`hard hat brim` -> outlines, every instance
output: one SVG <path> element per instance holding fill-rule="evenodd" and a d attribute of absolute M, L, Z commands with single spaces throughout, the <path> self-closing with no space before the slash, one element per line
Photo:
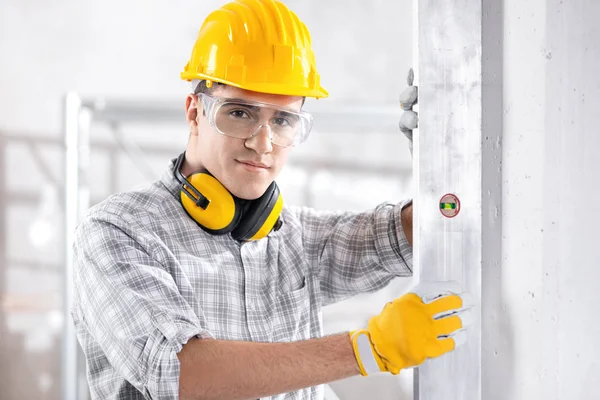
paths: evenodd
<path fill-rule="evenodd" d="M 319 86 L 317 89 L 311 89 L 304 87 L 296 88 L 289 85 L 275 84 L 266 83 L 262 82 L 258 83 L 246 83 L 242 85 L 228 80 L 211 76 L 206 74 L 182 72 L 181 75 L 181 79 L 186 81 L 201 80 L 208 80 L 214 82 L 218 82 L 227 85 L 255 92 L 280 95 L 319 98 L 326 98 L 330 95 L 325 89 Z"/>

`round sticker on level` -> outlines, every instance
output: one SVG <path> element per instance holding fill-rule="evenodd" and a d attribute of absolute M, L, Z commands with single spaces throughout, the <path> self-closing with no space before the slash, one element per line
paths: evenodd
<path fill-rule="evenodd" d="M 446 194 L 441 198 L 440 203 L 440 210 L 443 215 L 448 218 L 452 218 L 456 216 L 460 211 L 460 200 L 456 195 L 452 194 Z"/>

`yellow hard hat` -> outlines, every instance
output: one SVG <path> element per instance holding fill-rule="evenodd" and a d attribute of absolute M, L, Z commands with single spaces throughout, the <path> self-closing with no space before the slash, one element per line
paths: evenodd
<path fill-rule="evenodd" d="M 316 63 L 309 32 L 306 26 L 288 7 L 278 0 L 234 0 L 209 15 L 203 23 L 189 61 L 180 76 L 184 80 L 206 80 L 225 84 L 253 91 L 266 93 L 321 98 L 329 95 L 320 85 L 320 77 L 316 69 Z"/>

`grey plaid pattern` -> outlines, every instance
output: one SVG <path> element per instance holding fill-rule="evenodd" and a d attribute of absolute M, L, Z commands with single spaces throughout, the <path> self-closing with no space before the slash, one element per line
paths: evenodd
<path fill-rule="evenodd" d="M 400 212 L 406 202 L 394 205 L 385 203 L 366 213 L 338 212 L 321 212 L 306 208 L 283 208 L 283 227 L 262 240 L 240 244 L 227 235 L 213 236 L 206 233 L 186 214 L 178 200 L 178 186 L 172 175 L 173 160 L 161 180 L 144 189 L 115 195 L 89 210 L 77 230 L 75 244 L 75 302 L 72 313 L 78 337 L 86 356 L 90 389 L 93 399 L 177 399 L 180 366 L 176 355 L 191 337 L 229 340 L 275 342 L 303 340 L 322 336 L 321 308 L 359 293 L 370 292 L 383 288 L 396 276 L 411 276 L 412 251 L 401 229 Z M 323 399 L 323 386 L 318 386 L 271 397 L 271 399 Z"/>

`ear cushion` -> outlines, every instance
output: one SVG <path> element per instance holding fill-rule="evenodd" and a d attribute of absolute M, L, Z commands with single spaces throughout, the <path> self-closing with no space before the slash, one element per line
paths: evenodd
<path fill-rule="evenodd" d="M 190 217 L 194 220 L 206 231 L 215 234 L 225 234 L 230 232 L 238 225 L 241 215 L 240 208 L 237 201 L 223 185 L 215 178 L 207 172 L 199 172 L 191 175 L 187 179 L 196 189 L 210 201 L 209 205 L 204 209 L 196 205 L 194 201 L 182 190 L 180 193 L 180 199 L 183 206 Z M 189 192 L 195 197 L 194 192 Z"/>
<path fill-rule="evenodd" d="M 244 241 L 261 239 L 270 233 L 278 219 L 283 207 L 283 200 L 278 187 L 274 181 L 267 189 L 265 193 L 259 198 L 251 202 L 248 208 L 239 224 L 231 234 L 235 239 Z"/>

